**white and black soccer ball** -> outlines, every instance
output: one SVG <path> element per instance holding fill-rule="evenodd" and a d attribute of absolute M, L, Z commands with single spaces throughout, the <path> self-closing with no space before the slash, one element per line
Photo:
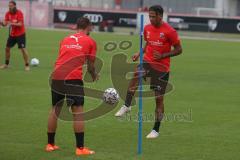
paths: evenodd
<path fill-rule="evenodd" d="M 37 58 L 33 58 L 33 60 L 32 58 L 30 62 L 31 66 L 38 66 L 40 62 L 39 61 Z"/>
<path fill-rule="evenodd" d="M 116 104 L 119 100 L 119 95 L 117 91 L 115 91 L 117 90 L 113 88 L 109 88 L 105 90 L 103 94 L 103 98 L 104 102 L 108 103 L 106 104 L 112 104 L 110 105 Z"/>

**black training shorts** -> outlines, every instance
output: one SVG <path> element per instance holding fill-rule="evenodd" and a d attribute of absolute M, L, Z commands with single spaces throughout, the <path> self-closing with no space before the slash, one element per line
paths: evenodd
<path fill-rule="evenodd" d="M 67 106 L 83 106 L 84 104 L 84 94 L 83 81 L 81 80 L 52 80 L 51 87 L 52 101 L 52 105 L 55 106 L 62 106 L 63 103 L 65 98 L 66 98 L 67 104 Z"/>
<path fill-rule="evenodd" d="M 143 73 L 143 75 L 145 80 L 148 76 L 150 79 L 150 89 L 151 89 L 155 91 L 160 92 L 161 95 L 164 95 L 166 90 L 166 88 L 168 84 L 169 76 L 169 72 L 164 72 L 158 71 L 153 68 L 152 68 L 150 64 L 146 62 L 143 62 L 144 75 Z M 140 67 L 139 65 L 138 68 Z"/>
<path fill-rule="evenodd" d="M 26 37 L 24 33 L 23 35 L 22 35 L 15 37 L 9 36 L 7 41 L 7 45 L 5 45 L 9 48 L 10 48 L 14 47 L 17 42 L 19 50 L 21 48 L 26 48 Z"/>

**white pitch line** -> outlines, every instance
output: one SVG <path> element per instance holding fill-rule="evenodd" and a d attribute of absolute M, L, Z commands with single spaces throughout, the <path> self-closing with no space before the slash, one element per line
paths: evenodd
<path fill-rule="evenodd" d="M 179 36 L 183 39 L 187 39 L 198 40 L 205 40 L 216 41 L 231 42 L 240 42 L 240 39 L 230 38 L 215 38 L 203 37 L 199 37 L 193 36 L 195 37 L 191 36 Z"/>

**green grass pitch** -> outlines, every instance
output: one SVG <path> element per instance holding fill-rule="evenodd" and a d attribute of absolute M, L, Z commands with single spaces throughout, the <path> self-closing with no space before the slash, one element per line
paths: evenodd
<path fill-rule="evenodd" d="M 101 117 L 86 123 L 86 145 L 97 152 L 94 156 L 75 158 L 75 140 L 71 122 L 59 121 L 56 142 L 62 150 L 51 153 L 45 153 L 47 118 L 51 103 L 50 98 L 50 89 L 48 83 L 48 79 L 58 52 L 59 41 L 70 32 L 34 30 L 29 29 L 27 35 L 27 47 L 31 56 L 40 59 L 40 66 L 32 68 L 30 72 L 24 72 L 22 56 L 16 47 L 12 51 L 11 68 L 7 70 L 0 70 L 0 160 L 7 160 L 81 160 L 135 160 L 139 159 L 148 160 L 216 160 L 237 159 L 240 155 L 239 149 L 240 145 L 240 120 L 239 116 L 240 110 L 239 88 L 240 76 L 239 66 L 240 56 L 240 42 L 230 42 L 199 40 L 192 40 L 182 39 L 184 53 L 172 59 L 172 70 L 170 81 L 174 86 L 174 90 L 166 96 L 165 105 L 166 115 L 175 115 L 165 120 L 162 124 L 160 137 L 155 140 L 147 140 L 144 136 L 152 129 L 153 122 L 143 122 L 143 156 L 137 156 L 137 123 L 134 119 L 130 120 L 125 119 L 119 120 L 114 117 L 115 110 Z M 100 80 L 90 86 L 99 89 L 104 89 L 111 87 L 110 74 L 110 63 L 112 55 L 121 52 L 128 54 L 129 61 L 132 54 L 138 50 L 138 37 L 103 33 L 93 33 L 92 37 L 98 42 L 98 55 L 104 62 Z M 109 41 L 119 42 L 125 40 L 133 41 L 133 47 L 124 51 L 118 49 L 111 52 L 104 51 L 104 44 Z M 7 29 L 0 29 L 0 62 L 4 63 L 4 48 L 7 35 Z M 153 98 L 144 99 L 143 108 L 145 114 L 153 114 L 155 105 Z M 96 107 L 97 102 L 86 99 L 86 110 Z M 132 112 L 132 116 L 137 113 L 136 105 Z M 185 121 L 178 116 L 185 115 Z"/>

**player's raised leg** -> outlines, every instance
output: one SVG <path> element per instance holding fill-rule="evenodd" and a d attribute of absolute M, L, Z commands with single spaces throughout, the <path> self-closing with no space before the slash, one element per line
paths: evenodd
<path fill-rule="evenodd" d="M 123 115 L 131 111 L 131 107 L 132 99 L 135 93 L 138 88 L 139 78 L 139 74 L 138 67 L 135 71 L 134 76 L 131 80 L 128 87 L 127 94 L 125 99 L 125 103 L 118 111 L 115 115 L 117 117 L 125 116 Z"/>

